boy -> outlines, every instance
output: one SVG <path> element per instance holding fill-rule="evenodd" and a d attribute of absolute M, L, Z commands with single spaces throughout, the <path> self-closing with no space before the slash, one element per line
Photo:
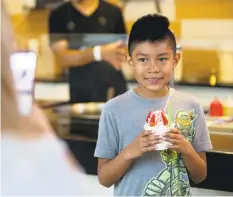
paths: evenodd
<path fill-rule="evenodd" d="M 95 156 L 99 158 L 98 165 L 98 175 L 100 183 L 107 187 L 114 185 L 114 195 L 119 196 L 162 196 L 166 195 L 177 196 L 191 196 L 188 174 L 194 183 L 199 183 L 205 179 L 207 172 L 205 151 L 212 148 L 208 132 L 202 107 L 197 100 L 183 93 L 172 89 L 167 86 L 173 70 L 179 61 L 179 56 L 176 52 L 176 43 L 174 35 L 169 29 L 169 22 L 166 17 L 157 15 L 148 15 L 141 18 L 135 22 L 130 33 L 128 45 L 129 55 L 129 62 L 132 66 L 135 77 L 139 86 L 109 101 L 103 108 L 100 120 L 98 141 L 95 152 Z M 149 111 L 163 110 L 168 102 L 172 104 L 172 114 L 175 127 L 163 137 L 154 135 L 150 130 L 143 131 L 145 120 Z M 168 150 L 160 151 L 156 150 L 156 145 L 164 140 L 172 144 Z"/>

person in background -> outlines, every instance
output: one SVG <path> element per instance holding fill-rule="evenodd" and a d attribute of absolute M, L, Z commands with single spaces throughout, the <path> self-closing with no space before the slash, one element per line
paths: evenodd
<path fill-rule="evenodd" d="M 114 185 L 114 196 L 191 196 L 189 177 L 196 184 L 201 182 L 207 177 L 207 170 L 206 151 L 212 148 L 209 133 L 207 127 L 203 108 L 199 101 L 195 98 L 171 88 L 167 85 L 173 71 L 179 61 L 180 57 L 176 52 L 176 42 L 175 37 L 169 28 L 169 21 L 166 17 L 154 14 L 141 17 L 134 24 L 130 33 L 128 45 L 129 57 L 129 62 L 132 67 L 134 75 L 138 83 L 137 87 L 107 102 L 102 111 L 99 126 L 98 138 L 95 152 L 95 156 L 98 157 L 98 175 L 100 183 L 107 187 Z M 156 124 L 168 126 L 164 135 L 159 135 L 150 131 Z M 159 147 L 163 141 L 171 143 L 166 148 L 161 150 Z M 162 116 L 156 115 L 151 117 L 148 113 L 155 110 Z M 150 123 L 151 127 L 143 128 L 146 121 Z"/>
<path fill-rule="evenodd" d="M 122 40 L 104 45 L 86 49 L 71 49 L 68 37 L 68 35 L 89 34 L 95 33 L 104 34 L 125 34 L 126 31 L 122 14 L 120 8 L 117 7 L 103 0 L 72 0 L 65 3 L 52 11 L 49 17 L 49 30 L 52 50 L 54 53 L 60 65 L 69 70 L 70 96 L 71 103 L 82 102 L 105 102 L 107 99 L 108 90 L 112 88 L 114 92 L 112 96 L 117 96 L 127 91 L 127 85 L 122 72 L 121 71 L 121 66 L 125 59 L 125 50 L 126 46 Z"/>
<path fill-rule="evenodd" d="M 17 196 L 50 196 L 91 195 L 90 186 L 82 169 L 73 158 L 64 142 L 57 138 L 47 119 L 40 108 L 34 104 L 30 115 L 26 117 L 21 115 L 18 110 L 17 95 L 10 66 L 10 56 L 15 50 L 14 46 L 16 46 L 9 18 L 4 7 L 3 1 L 1 1 L 1 11 L 3 30 L 2 28 L 1 51 L 1 136 L 1 195 L 6 196 L 10 195 Z"/>

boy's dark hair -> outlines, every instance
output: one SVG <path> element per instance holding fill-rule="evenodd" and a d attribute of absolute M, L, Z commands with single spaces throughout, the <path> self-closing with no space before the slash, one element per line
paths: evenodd
<path fill-rule="evenodd" d="M 144 16 L 140 18 L 133 24 L 129 37 L 128 46 L 128 51 L 130 56 L 138 43 L 149 41 L 150 42 L 169 40 L 169 43 L 175 55 L 176 51 L 176 40 L 174 35 L 169 28 L 170 23 L 168 18 L 164 16 L 156 14 L 150 14 Z"/>

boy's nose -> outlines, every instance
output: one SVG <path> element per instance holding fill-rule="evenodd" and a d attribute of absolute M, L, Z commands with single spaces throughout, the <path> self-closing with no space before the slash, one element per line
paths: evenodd
<path fill-rule="evenodd" d="M 152 61 L 149 67 L 149 71 L 152 72 L 159 72 L 159 70 L 157 65 L 155 61 Z"/>

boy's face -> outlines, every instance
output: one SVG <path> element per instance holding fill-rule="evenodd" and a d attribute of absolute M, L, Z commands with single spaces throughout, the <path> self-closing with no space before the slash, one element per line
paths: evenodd
<path fill-rule="evenodd" d="M 130 59 L 130 63 L 133 69 L 134 75 L 140 86 L 142 88 L 156 93 L 166 88 L 169 81 L 172 75 L 172 72 L 179 60 L 179 54 L 175 55 L 168 41 L 164 40 L 165 41 L 149 42 L 144 42 L 137 44 L 134 50 Z"/>

